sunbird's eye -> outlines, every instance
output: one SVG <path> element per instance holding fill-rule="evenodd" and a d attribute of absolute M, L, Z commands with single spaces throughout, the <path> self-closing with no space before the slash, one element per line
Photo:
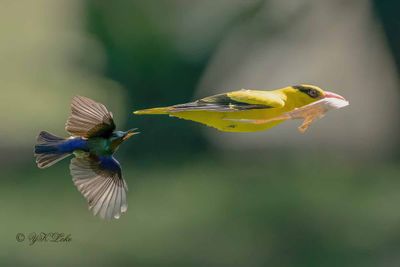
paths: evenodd
<path fill-rule="evenodd" d="M 318 91 L 314 89 L 310 89 L 308 92 L 308 95 L 313 98 L 317 98 L 319 95 Z"/>

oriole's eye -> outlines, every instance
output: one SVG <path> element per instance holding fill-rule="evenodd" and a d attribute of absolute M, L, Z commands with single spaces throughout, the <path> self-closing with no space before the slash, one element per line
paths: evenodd
<path fill-rule="evenodd" d="M 307 92 L 309 96 L 313 98 L 317 98 L 319 96 L 319 92 L 318 91 L 314 89 L 311 89 Z"/>
<path fill-rule="evenodd" d="M 303 93 L 304 93 L 313 98 L 317 98 L 320 97 L 320 92 L 317 90 L 311 87 L 302 85 L 297 85 L 292 87 L 298 90 Z"/>

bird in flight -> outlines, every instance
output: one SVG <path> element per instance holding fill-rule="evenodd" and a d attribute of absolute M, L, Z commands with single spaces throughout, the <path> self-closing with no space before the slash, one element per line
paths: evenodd
<path fill-rule="evenodd" d="M 193 121 L 198 122 L 225 132 L 251 132 L 267 130 L 289 119 L 304 119 L 303 125 L 298 128 L 303 133 L 316 118 L 321 118 L 329 109 L 340 108 L 349 104 L 343 97 L 337 94 L 323 90 L 317 86 L 302 84 L 269 91 L 244 89 L 210 96 L 193 102 L 165 107 L 147 109 L 135 111 L 134 114 L 140 115 L 155 114 L 166 114 L 170 116 Z"/>
<path fill-rule="evenodd" d="M 71 136 L 68 138 L 62 138 L 45 131 L 40 132 L 34 150 L 37 166 L 40 168 L 46 168 L 71 155 L 74 155 L 70 163 L 70 171 L 74 184 L 87 200 L 90 209 L 94 215 L 98 215 L 104 219 L 119 218 L 127 209 L 127 203 L 126 196 L 127 186 L 125 181 L 122 176 L 121 167 L 119 163 L 113 156 L 119 145 L 134 135 L 138 133 L 133 129 L 126 131 L 117 131 L 113 120 L 113 116 L 104 105 L 82 96 L 76 96 L 72 99 L 71 108 L 71 113 L 66 123 L 65 129 Z"/>

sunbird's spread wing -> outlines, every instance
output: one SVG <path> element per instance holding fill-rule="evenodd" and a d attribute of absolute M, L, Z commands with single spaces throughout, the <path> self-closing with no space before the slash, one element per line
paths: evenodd
<path fill-rule="evenodd" d="M 209 111 L 218 111 L 222 112 L 237 111 L 272 108 L 284 106 L 284 101 L 281 96 L 273 92 L 260 91 L 252 90 L 247 90 L 243 89 L 243 90 L 220 94 L 208 97 L 189 103 L 178 105 L 173 106 L 169 108 L 169 112 L 176 112 L 200 110 Z"/>
<path fill-rule="evenodd" d="M 101 218 L 106 219 L 119 218 L 122 213 L 126 212 L 127 208 L 126 194 L 127 186 L 122 177 L 120 166 L 116 159 L 110 156 L 100 157 L 86 156 L 71 159 L 70 170 L 74 183 L 78 189 L 88 201 L 89 208 L 95 215 L 99 215 Z"/>
<path fill-rule="evenodd" d="M 80 96 L 75 96 L 72 101 L 71 106 L 71 114 L 66 124 L 66 129 L 71 135 L 85 137 L 85 138 L 94 137 L 108 137 L 116 129 L 113 119 L 112 113 L 108 111 L 106 107 L 102 104 L 94 101 L 88 98 Z"/>

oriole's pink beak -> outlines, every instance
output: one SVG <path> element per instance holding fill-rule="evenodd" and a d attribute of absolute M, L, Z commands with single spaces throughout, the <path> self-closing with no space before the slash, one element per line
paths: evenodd
<path fill-rule="evenodd" d="M 335 98 L 343 100 L 347 100 L 342 96 L 334 93 L 333 92 L 325 91 L 324 93 L 324 97 L 327 98 Z"/>

